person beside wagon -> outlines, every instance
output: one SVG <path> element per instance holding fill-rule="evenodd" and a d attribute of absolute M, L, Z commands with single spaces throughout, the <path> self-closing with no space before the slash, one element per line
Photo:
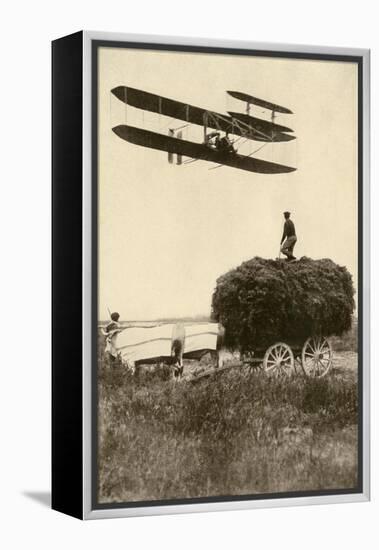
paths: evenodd
<path fill-rule="evenodd" d="M 119 322 L 120 316 L 118 312 L 114 312 L 110 314 L 111 320 L 102 331 L 106 339 L 105 353 L 108 357 L 111 364 L 117 359 L 116 339 L 117 334 L 122 330 L 121 324 Z"/>

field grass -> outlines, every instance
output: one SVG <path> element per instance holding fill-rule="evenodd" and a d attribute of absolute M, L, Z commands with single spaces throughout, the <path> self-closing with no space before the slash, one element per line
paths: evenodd
<path fill-rule="evenodd" d="M 99 366 L 99 406 L 98 410 L 99 462 L 98 493 L 100 502 L 114 502 L 232 495 L 343 488 L 353 488 L 357 482 L 357 404 L 356 353 L 337 354 L 336 368 L 327 377 L 317 380 L 306 379 L 300 375 L 282 380 L 236 367 L 210 378 L 205 378 L 194 384 L 188 382 L 176 383 L 170 381 L 170 372 L 167 366 L 133 376 L 120 365 L 109 366 L 100 352 Z"/>
<path fill-rule="evenodd" d="M 353 317 L 351 329 L 339 337 L 335 336 L 331 337 L 330 340 L 334 351 L 358 351 L 358 321 L 356 317 Z"/>

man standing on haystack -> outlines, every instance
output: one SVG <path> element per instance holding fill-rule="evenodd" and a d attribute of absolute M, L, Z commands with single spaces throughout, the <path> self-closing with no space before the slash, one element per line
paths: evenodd
<path fill-rule="evenodd" d="M 285 220 L 283 234 L 280 245 L 280 250 L 283 254 L 287 256 L 287 261 L 292 261 L 297 259 L 293 254 L 294 247 L 296 243 L 297 239 L 296 235 L 295 226 L 293 222 L 290 218 L 291 213 L 287 211 L 283 213 Z"/>

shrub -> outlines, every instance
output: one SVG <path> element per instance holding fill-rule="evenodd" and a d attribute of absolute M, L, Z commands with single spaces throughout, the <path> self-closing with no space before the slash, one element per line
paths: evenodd
<path fill-rule="evenodd" d="M 302 343 L 311 335 L 340 335 L 351 328 L 352 315 L 354 308 L 354 292 L 351 275 L 346 268 L 335 264 L 331 259 L 314 260 L 304 257 L 296 262 L 275 261 L 255 257 L 218 278 L 212 299 L 212 319 L 223 324 L 225 328 L 225 342 L 226 346 L 243 350 L 264 349 L 279 340 Z"/>

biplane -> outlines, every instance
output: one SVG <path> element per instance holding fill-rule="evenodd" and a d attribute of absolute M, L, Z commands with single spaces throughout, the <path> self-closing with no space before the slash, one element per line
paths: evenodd
<path fill-rule="evenodd" d="M 253 153 L 246 155 L 239 154 L 228 136 L 238 136 L 237 140 L 242 138 L 265 143 L 289 142 L 295 138 L 291 128 L 278 124 L 274 121 L 276 113 L 291 114 L 290 110 L 286 108 L 241 92 L 227 91 L 229 95 L 246 103 L 246 113 L 230 112 L 222 114 L 148 92 L 125 86 L 118 86 L 111 90 L 112 94 L 121 101 L 132 107 L 183 121 L 188 125 L 192 124 L 203 127 L 203 143 L 182 139 L 182 132 L 170 128 L 167 135 L 125 124 L 118 125 L 112 128 L 113 132 L 121 138 L 133 144 L 166 152 L 171 163 L 174 153 L 178 158 L 177 164 L 181 164 L 182 157 L 216 163 L 219 167 L 227 166 L 252 172 L 267 174 L 275 174 L 293 172 L 296 168 L 252 157 Z M 271 111 L 271 121 L 256 117 L 251 115 L 251 104 Z"/>

